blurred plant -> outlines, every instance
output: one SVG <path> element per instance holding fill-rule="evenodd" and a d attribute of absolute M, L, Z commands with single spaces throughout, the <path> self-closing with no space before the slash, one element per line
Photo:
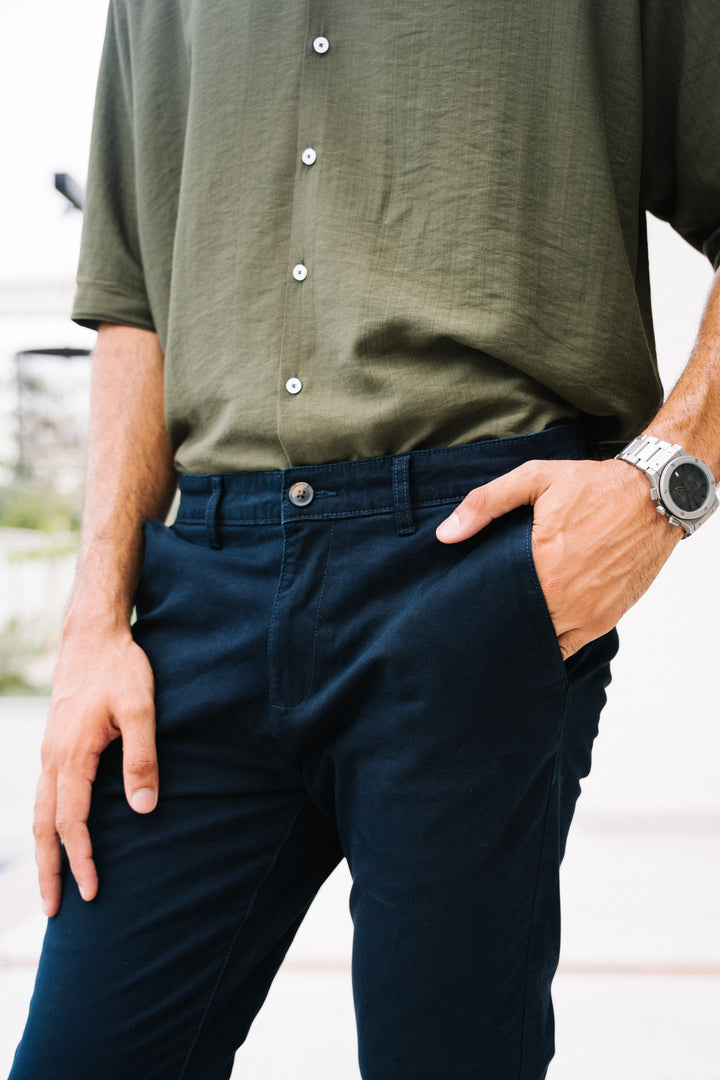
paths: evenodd
<path fill-rule="evenodd" d="M 47 651 L 47 642 L 39 643 L 38 636 L 14 619 L 0 629 L 0 695 L 23 695 L 47 693 L 48 687 L 33 685 L 27 678 L 28 666 Z"/>
<path fill-rule="evenodd" d="M 81 511 L 81 497 L 79 493 L 62 493 L 42 485 L 37 485 L 30 482 L 17 482 L 10 485 L 0 487 L 0 526 L 39 530 L 43 532 L 64 531 L 78 531 Z"/>
<path fill-rule="evenodd" d="M 15 377 L 16 399 L 15 411 L 17 456 L 14 468 L 16 481 L 46 485 L 60 491 L 74 490 L 82 486 L 89 400 L 90 359 L 85 348 L 48 348 L 21 350 L 15 354 Z"/>

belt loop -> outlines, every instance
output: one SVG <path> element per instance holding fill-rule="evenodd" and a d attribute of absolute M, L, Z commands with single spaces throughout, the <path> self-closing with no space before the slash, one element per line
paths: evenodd
<path fill-rule="evenodd" d="M 223 478 L 219 474 L 211 477 L 212 490 L 207 503 L 205 518 L 207 541 L 210 548 L 218 550 L 222 548 L 222 542 L 219 530 L 218 514 L 223 493 Z"/>
<path fill-rule="evenodd" d="M 396 522 L 399 536 L 411 535 L 417 530 L 413 519 L 410 501 L 409 470 L 410 454 L 394 456 L 392 468 L 394 505 Z"/>

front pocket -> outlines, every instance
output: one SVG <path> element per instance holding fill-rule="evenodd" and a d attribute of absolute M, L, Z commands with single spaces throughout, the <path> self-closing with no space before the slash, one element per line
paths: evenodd
<path fill-rule="evenodd" d="M 567 673 L 563 656 L 558 640 L 556 631 L 538 575 L 532 548 L 532 532 L 534 517 L 533 507 L 522 507 L 521 511 L 525 517 L 522 523 L 523 545 L 528 577 L 534 600 L 534 606 L 537 612 L 538 636 L 545 639 L 562 673 L 563 678 L 567 683 Z"/>

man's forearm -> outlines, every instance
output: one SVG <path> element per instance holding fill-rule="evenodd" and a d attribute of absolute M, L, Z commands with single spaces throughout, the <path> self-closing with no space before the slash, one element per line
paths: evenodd
<path fill-rule="evenodd" d="M 167 513 L 175 486 L 172 450 L 166 429 L 163 399 L 163 357 L 156 334 L 125 327 L 102 327 L 94 355 L 90 445 L 81 548 L 74 588 L 67 608 L 43 747 L 34 826 L 40 883 L 46 913 L 53 917 L 60 908 L 62 875 L 61 840 L 82 897 L 90 901 L 96 894 L 98 883 L 87 824 L 93 783 L 100 755 L 119 736 L 123 742 L 123 771 L 127 800 L 138 813 L 152 812 L 159 796 L 155 735 L 153 675 L 147 658 L 134 642 L 130 630 L 130 611 L 143 557 L 141 527 L 145 519 Z"/>
<path fill-rule="evenodd" d="M 563 655 L 570 656 L 588 642 L 608 631 L 648 588 L 684 532 L 655 513 L 646 477 L 624 461 L 611 460 L 599 462 L 531 462 L 470 492 L 438 530 L 438 538 L 447 544 L 464 540 L 519 505 L 534 505 L 533 549 L 537 570 Z M 706 461 L 717 477 L 720 472 L 720 272 L 710 295 L 691 360 L 664 406 L 647 428 L 648 433 L 672 443 L 679 443 L 687 452 Z"/>
<path fill-rule="evenodd" d="M 685 450 L 707 462 L 717 479 L 720 475 L 720 270 L 715 277 L 692 356 L 671 394 L 655 418 L 648 426 L 648 432 L 671 443 L 679 443 Z"/>
<path fill-rule="evenodd" d="M 163 354 L 155 334 L 129 327 L 102 325 L 93 356 L 93 378 L 90 437 L 81 547 L 76 580 L 67 613 L 68 621 L 77 613 L 112 623 L 115 619 L 127 623 L 142 559 L 141 525 L 149 517 L 164 517 L 170 506 L 176 483 L 172 449 L 165 424 L 163 385 Z"/>

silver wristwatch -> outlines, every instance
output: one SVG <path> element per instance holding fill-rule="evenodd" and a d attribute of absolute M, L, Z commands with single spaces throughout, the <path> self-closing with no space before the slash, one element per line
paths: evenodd
<path fill-rule="evenodd" d="M 683 527 L 686 536 L 691 535 L 718 509 L 717 484 L 710 468 L 705 462 L 688 454 L 681 446 L 670 444 L 650 435 L 639 435 L 615 456 L 635 466 L 648 476 L 651 486 L 650 496 L 657 502 L 657 512 L 667 515 L 669 523 Z"/>

